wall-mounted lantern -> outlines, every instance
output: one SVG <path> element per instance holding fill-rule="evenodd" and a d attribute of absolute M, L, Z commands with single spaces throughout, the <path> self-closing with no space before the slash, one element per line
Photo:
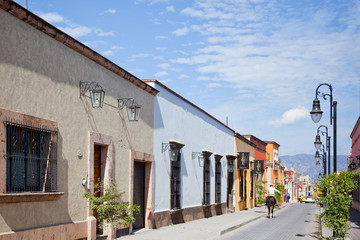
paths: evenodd
<path fill-rule="evenodd" d="M 94 81 L 92 82 L 84 82 L 80 81 L 79 85 L 80 91 L 80 99 L 83 94 L 84 96 L 86 92 L 89 91 L 92 105 L 93 108 L 101 108 L 103 107 L 105 92 L 101 85 L 98 83 Z"/>
<path fill-rule="evenodd" d="M 197 159 L 200 167 L 203 167 L 204 165 L 204 157 L 202 152 L 192 152 L 192 159 L 193 161 Z"/>
<path fill-rule="evenodd" d="M 356 156 L 357 160 L 357 164 L 360 165 L 360 155 Z"/>
<path fill-rule="evenodd" d="M 169 143 L 162 143 L 162 147 L 161 149 L 162 153 L 167 152 L 165 151 L 169 150 L 169 157 L 171 161 L 176 161 L 178 160 L 178 156 L 181 149 L 181 148 L 185 145 L 181 143 L 173 140 L 170 140 Z"/>
<path fill-rule="evenodd" d="M 118 101 L 118 107 L 119 109 L 123 109 L 126 105 L 127 113 L 129 121 L 138 121 L 139 117 L 139 114 L 141 106 L 135 102 L 136 101 L 132 98 L 119 98 Z"/>

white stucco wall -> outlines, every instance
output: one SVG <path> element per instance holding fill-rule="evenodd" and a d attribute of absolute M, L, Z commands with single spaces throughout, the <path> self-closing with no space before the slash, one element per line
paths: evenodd
<path fill-rule="evenodd" d="M 200 167 L 198 160 L 192 160 L 192 152 L 200 152 L 203 150 L 207 150 L 213 153 L 210 158 L 211 162 L 211 204 L 215 203 L 215 161 L 214 154 L 218 154 L 223 156 L 221 159 L 222 164 L 221 183 L 221 203 L 226 202 L 227 175 L 226 154 L 232 154 L 234 150 L 234 132 L 197 108 L 177 96 L 156 82 L 151 82 L 148 84 L 160 91 L 155 98 L 154 109 L 154 144 L 155 166 L 155 212 L 170 210 L 170 163 L 168 150 L 162 154 L 161 147 L 162 143 L 169 143 L 170 140 L 174 140 L 186 145 L 181 150 L 182 157 L 181 158 L 181 204 L 182 208 L 194 207 L 202 205 L 203 179 L 203 167 Z"/>

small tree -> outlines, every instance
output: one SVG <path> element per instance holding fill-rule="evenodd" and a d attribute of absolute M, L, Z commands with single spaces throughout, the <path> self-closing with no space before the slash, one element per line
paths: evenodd
<path fill-rule="evenodd" d="M 268 181 L 260 180 L 258 181 L 257 181 L 255 185 L 256 189 L 256 200 L 255 204 L 258 205 L 264 204 L 265 202 L 265 185 L 267 182 Z"/>
<path fill-rule="evenodd" d="M 350 228 L 349 217 L 349 209 L 352 202 L 352 198 L 349 193 L 351 193 L 357 186 L 357 184 L 353 177 L 360 174 L 360 172 L 350 171 L 342 171 L 342 172 L 330 174 L 320 179 L 316 186 L 322 193 L 316 201 L 324 206 L 325 210 L 320 216 L 324 225 L 330 228 L 333 232 L 333 237 L 340 238 L 344 238 L 347 232 Z"/>
<path fill-rule="evenodd" d="M 99 224 L 99 228 L 103 228 L 105 223 L 110 223 L 114 227 L 122 225 L 127 225 L 135 223 L 135 218 L 133 216 L 134 213 L 140 213 L 140 207 L 136 205 L 130 206 L 129 202 L 125 202 L 121 201 L 121 197 L 125 192 L 120 192 L 118 186 L 113 180 L 110 185 L 105 185 L 102 181 L 94 186 L 94 195 L 89 192 L 84 193 L 84 196 L 90 204 L 90 209 L 91 209 L 97 212 L 97 220 Z M 103 188 L 103 195 L 99 194 Z"/>
<path fill-rule="evenodd" d="M 280 191 L 280 193 L 276 192 L 275 191 L 276 198 L 277 198 L 279 202 L 283 202 L 283 194 L 285 191 L 284 185 L 283 185 L 280 183 L 276 183 L 275 188 Z"/>

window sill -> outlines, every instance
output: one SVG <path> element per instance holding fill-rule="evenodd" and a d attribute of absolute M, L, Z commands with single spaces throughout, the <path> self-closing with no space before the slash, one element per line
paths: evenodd
<path fill-rule="evenodd" d="M 59 200 L 62 195 L 64 195 L 64 192 L 50 192 L 48 193 L 20 193 L 4 194 L 0 194 L 0 204 L 3 203 L 11 203 L 30 202 L 53 201 Z"/>

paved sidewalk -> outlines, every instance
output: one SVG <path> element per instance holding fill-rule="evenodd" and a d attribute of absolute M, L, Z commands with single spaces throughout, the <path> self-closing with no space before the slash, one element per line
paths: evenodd
<path fill-rule="evenodd" d="M 131 235 L 122 236 L 117 239 L 126 240 L 163 240 L 171 238 L 173 240 L 188 240 L 192 239 L 203 240 L 216 239 L 220 236 L 226 233 L 234 230 L 248 223 L 267 216 L 267 209 L 264 205 L 260 207 L 257 207 L 247 210 L 206 218 L 175 225 L 163 227 L 158 229 L 143 229 Z M 286 207 L 291 203 L 284 203 L 281 207 L 275 209 L 274 213 Z"/>
<path fill-rule="evenodd" d="M 345 240 L 360 240 L 360 212 L 359 212 L 352 208 L 350 208 L 350 222 L 351 228 L 348 232 L 345 238 Z M 328 228 L 322 225 L 322 237 L 325 239 L 330 239 L 331 236 L 332 238 L 332 231 Z M 323 209 L 320 210 L 323 211 Z"/>

